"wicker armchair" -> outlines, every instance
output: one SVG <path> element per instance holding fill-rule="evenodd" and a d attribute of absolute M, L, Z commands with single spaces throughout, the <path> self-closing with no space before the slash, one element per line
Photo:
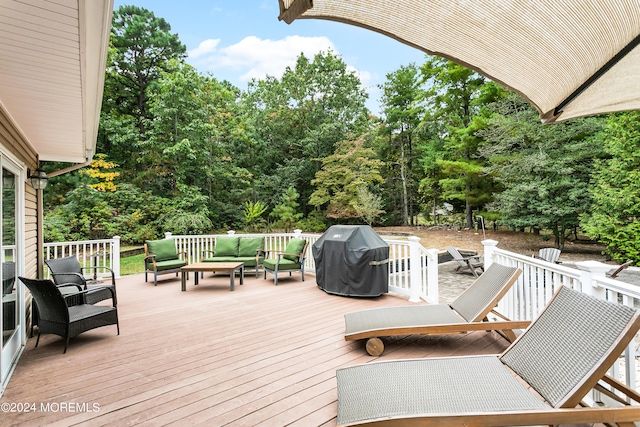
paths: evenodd
<path fill-rule="evenodd" d="M 45 260 L 45 263 L 51 272 L 53 280 L 56 285 L 67 284 L 76 284 L 81 286 L 83 290 L 88 290 L 84 296 L 84 302 L 88 304 L 94 304 L 97 302 L 113 298 L 114 305 L 117 305 L 117 298 L 115 276 L 114 272 L 108 267 L 104 266 L 92 266 L 82 267 L 75 255 L 61 258 Z M 88 284 L 85 275 L 85 271 L 91 271 L 96 272 L 99 270 L 106 270 L 110 272 L 111 280 L 111 284 L 102 284 L 96 285 Z"/>
<path fill-rule="evenodd" d="M 39 315 L 38 324 L 38 332 L 35 347 L 37 347 L 41 333 L 51 333 L 61 336 L 65 341 L 64 354 L 67 350 L 69 339 L 83 332 L 103 326 L 116 325 L 119 336 L 119 325 L 115 300 L 115 294 L 112 288 L 106 287 L 107 291 L 112 293 L 113 306 L 82 304 L 68 306 L 59 288 L 50 280 L 41 280 L 18 277 L 29 290 L 38 308 Z M 75 286 L 80 289 L 81 285 L 70 284 L 61 286 Z M 83 290 L 78 292 L 86 294 L 91 290 Z M 77 294 L 70 294 L 71 298 Z"/>

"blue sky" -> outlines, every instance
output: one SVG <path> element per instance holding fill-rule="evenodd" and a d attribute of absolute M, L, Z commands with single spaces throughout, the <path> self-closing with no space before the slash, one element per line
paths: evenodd
<path fill-rule="evenodd" d="M 169 22 L 173 33 L 177 33 L 182 43 L 186 45 L 189 56 L 186 61 L 203 73 L 210 72 L 218 79 L 225 80 L 244 90 L 251 78 L 259 79 L 269 75 L 279 78 L 287 66 L 293 66 L 300 52 L 311 58 L 318 52 L 330 49 L 340 55 L 349 68 L 358 74 L 369 95 L 368 106 L 374 114 L 380 114 L 378 103 L 380 95 L 377 86 L 385 81 L 385 75 L 411 63 L 420 64 L 424 63 L 424 53 L 390 38 L 371 31 L 344 24 L 319 20 L 299 20 L 289 25 L 277 19 L 279 13 L 278 0 L 115 0 L 114 9 L 122 5 L 134 5 L 146 8 Z"/>

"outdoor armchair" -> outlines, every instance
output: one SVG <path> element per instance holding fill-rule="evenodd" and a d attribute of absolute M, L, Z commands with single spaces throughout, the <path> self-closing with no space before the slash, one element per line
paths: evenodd
<path fill-rule="evenodd" d="M 304 282 L 304 265 L 306 257 L 306 252 L 308 247 L 308 243 L 305 239 L 297 238 L 292 238 L 282 252 L 278 251 L 271 251 L 269 252 L 276 256 L 268 258 L 263 261 L 264 275 L 265 280 L 267 276 L 267 271 L 274 275 L 274 285 L 278 285 L 278 272 L 284 271 L 289 272 L 289 277 L 293 271 L 300 271 L 302 280 Z"/>
<path fill-rule="evenodd" d="M 75 256 L 69 256 L 67 257 L 45 260 L 45 263 L 49 268 L 53 280 L 56 285 L 69 284 L 76 284 L 81 286 L 83 290 L 88 290 L 84 296 L 84 302 L 88 304 L 94 304 L 101 301 L 113 298 L 115 304 L 117 305 L 117 297 L 115 275 L 111 268 L 104 266 L 92 266 L 82 267 Z M 107 270 L 110 274 L 110 283 L 97 285 L 87 281 L 85 275 L 85 271 L 96 272 L 99 270 Z"/>
<path fill-rule="evenodd" d="M 49 279 L 45 280 L 28 279 L 23 277 L 18 277 L 29 290 L 38 308 L 38 333 L 35 347 L 37 347 L 41 333 L 51 333 L 61 336 L 65 342 L 63 354 L 67 351 L 69 339 L 86 331 L 108 325 L 116 325 L 119 336 L 119 325 L 115 300 L 115 294 L 112 288 L 105 287 L 106 292 L 112 292 L 112 306 L 85 304 L 81 304 L 69 306 L 57 285 Z M 90 290 L 80 290 L 82 285 L 70 284 L 65 286 L 78 287 L 79 293 L 88 294 Z M 76 293 L 68 295 L 72 298 Z"/>
<path fill-rule="evenodd" d="M 177 252 L 174 239 L 163 239 L 161 240 L 147 240 L 144 245 L 145 255 L 144 261 L 145 265 L 145 282 L 148 282 L 148 273 L 153 273 L 154 282 L 154 286 L 157 286 L 157 277 L 162 274 L 175 273 L 177 278 L 179 272 L 182 267 L 188 264 L 186 252 Z"/>

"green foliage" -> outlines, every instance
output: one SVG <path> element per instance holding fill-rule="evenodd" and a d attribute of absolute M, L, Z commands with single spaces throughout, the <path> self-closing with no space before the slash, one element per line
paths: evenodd
<path fill-rule="evenodd" d="M 270 215 L 276 219 L 274 226 L 276 228 L 282 228 L 286 232 L 291 232 L 296 222 L 304 216 L 300 213 L 297 213 L 297 209 L 299 205 L 297 202 L 299 195 L 293 187 L 289 187 L 282 196 L 281 202 L 274 208 Z"/>
<path fill-rule="evenodd" d="M 640 263 L 640 168 L 640 112 L 629 112 L 612 115 L 609 119 L 604 132 L 604 150 L 608 157 L 595 162 L 593 178 L 590 193 L 593 199 L 590 209 L 581 218 L 581 224 L 588 235 L 601 241 L 606 244 L 608 254 L 618 262 L 634 261 Z"/>
<path fill-rule="evenodd" d="M 343 141 L 339 143 L 334 153 L 322 159 L 322 169 L 317 172 L 312 182 L 316 187 L 310 198 L 309 204 L 320 207 L 326 204 L 327 218 L 356 218 L 361 216 L 355 208 L 360 202 L 361 189 L 366 189 L 384 181 L 379 172 L 379 170 L 383 163 L 375 156 L 373 149 L 365 147 L 365 139 L 361 138 L 355 141 Z M 369 214 L 373 213 L 373 209 Z"/>
<path fill-rule="evenodd" d="M 382 141 L 378 155 L 386 160 L 383 171 L 386 178 L 385 189 L 392 195 L 391 200 L 386 201 L 388 209 L 397 211 L 402 224 L 413 224 L 414 217 L 419 211 L 417 205 L 419 201 L 418 185 L 424 173 L 418 161 L 422 139 L 426 134 L 418 129 L 425 112 L 424 94 L 425 90 L 420 78 L 419 69 L 414 64 L 410 64 L 386 75 L 387 80 L 384 84 L 379 86 L 382 91 L 381 104 L 383 109 L 384 121 L 378 130 Z"/>
<path fill-rule="evenodd" d="M 579 224 L 579 213 L 587 210 L 591 202 L 588 187 L 594 159 L 601 155 L 601 143 L 596 134 L 601 129 L 599 119 L 578 119 L 550 126 L 540 123 L 537 112 L 517 95 L 513 94 L 492 105 L 494 113 L 487 121 L 486 128 L 480 133 L 489 143 L 482 148 L 483 155 L 491 160 L 485 171 L 494 175 L 505 190 L 495 194 L 495 202 L 491 207 L 502 215 L 501 223 L 517 228 L 531 227 L 551 230 L 556 238 L 555 247 L 563 248 L 565 236 Z"/>
<path fill-rule="evenodd" d="M 236 154 L 241 163 L 253 176 L 260 177 L 260 182 L 256 186 L 256 199 L 261 200 L 273 200 L 273 194 L 281 194 L 289 187 L 294 187 L 300 195 L 299 202 L 303 213 L 308 212 L 307 202 L 314 189 L 311 181 L 321 166 L 320 159 L 332 154 L 338 142 L 357 137 L 369 130 L 370 120 L 365 105 L 367 96 L 356 74 L 348 70 L 345 62 L 332 52 L 323 52 L 310 59 L 303 55 L 299 56 L 294 67 L 286 69 L 280 80 L 270 77 L 264 80 L 251 82 L 242 101 L 246 127 L 256 141 L 254 146 L 244 143 Z M 257 160 L 253 151 L 255 146 L 259 147 Z"/>
<path fill-rule="evenodd" d="M 382 208 L 383 204 L 382 203 L 381 197 L 369 191 L 367 187 L 360 187 L 358 190 L 357 198 L 351 202 L 351 206 L 359 217 L 364 220 L 370 227 L 378 217 L 385 212 Z"/>
<path fill-rule="evenodd" d="M 255 232 L 266 229 L 266 222 L 262 215 L 267 211 L 267 206 L 261 202 L 255 202 L 245 201 L 244 218 L 245 224 L 248 232 Z"/>
<path fill-rule="evenodd" d="M 296 224 L 298 228 L 306 232 L 317 232 L 322 233 L 327 229 L 329 225 L 326 221 L 326 217 L 324 212 L 320 211 L 311 211 L 306 217 L 299 220 Z"/>
<path fill-rule="evenodd" d="M 472 212 L 491 199 L 491 177 L 480 173 L 485 162 L 478 151 L 483 141 L 476 133 L 484 126 L 481 117 L 481 108 L 488 100 L 488 94 L 493 92 L 486 90 L 487 80 L 473 71 L 445 59 L 433 56 L 421 68 L 422 75 L 429 88 L 424 95 L 432 114 L 425 116 L 425 126 L 433 126 L 444 143 L 436 161 L 439 168 L 429 168 L 439 180 L 436 186 L 432 177 L 423 183 L 423 188 L 433 191 L 442 191 L 441 199 L 453 203 L 457 200 L 463 202 L 467 227 L 473 227 Z"/>
<path fill-rule="evenodd" d="M 95 164 L 90 167 L 51 178 L 44 194 L 46 241 L 75 240 L 120 236 L 124 244 L 160 237 L 168 230 L 177 234 L 205 233 L 225 229 L 266 230 L 266 212 L 276 228 L 324 232 L 331 220 L 395 225 L 413 223 L 423 211 L 437 220 L 471 227 L 474 213 L 509 226 L 552 230 L 558 245 L 578 224 L 578 215 L 589 234 L 607 241 L 610 253 L 622 260 L 636 255 L 637 189 L 634 173 L 637 162 L 637 116 L 616 115 L 600 135 L 603 118 L 579 119 L 550 126 L 541 126 L 536 112 L 522 99 L 472 71 L 444 59 L 427 57 L 423 66 L 409 64 L 389 73 L 381 89 L 382 118 L 375 121 L 365 107 L 367 95 L 357 75 L 333 52 L 322 52 L 311 58 L 302 55 L 281 76 L 251 82 L 245 92 L 183 63 L 187 51 L 165 20 L 142 8 L 122 5 L 114 14 Z M 464 214 L 438 215 L 438 208 L 446 202 Z M 64 169 L 69 164 L 48 163 L 48 171 Z M 600 150 L 606 140 L 606 154 Z"/>

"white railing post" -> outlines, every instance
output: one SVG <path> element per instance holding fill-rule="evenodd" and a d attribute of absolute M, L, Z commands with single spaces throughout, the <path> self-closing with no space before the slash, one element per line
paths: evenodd
<path fill-rule="evenodd" d="M 427 265 L 427 283 L 428 289 L 427 293 L 428 297 L 428 302 L 434 304 L 439 304 L 439 286 L 438 279 L 439 281 L 438 270 L 438 253 L 439 253 L 438 249 L 433 248 L 427 250 L 429 255 Z"/>
<path fill-rule="evenodd" d="M 120 278 L 120 244 L 121 240 L 120 236 L 113 236 L 113 243 L 111 253 L 111 267 L 113 271 L 116 278 Z"/>
<path fill-rule="evenodd" d="M 299 238 L 300 238 L 302 231 L 301 229 L 295 229 L 293 231 L 294 233 L 294 237 Z"/>
<path fill-rule="evenodd" d="M 171 232 L 165 232 L 165 239 L 167 239 L 171 238 L 172 234 Z"/>
<path fill-rule="evenodd" d="M 583 261 L 579 262 L 576 262 L 576 266 L 581 272 L 581 291 L 585 293 L 602 299 L 606 299 L 606 289 L 598 285 L 596 281 L 592 280 L 596 277 L 606 277 L 606 272 L 610 270 L 612 266 L 596 261 Z"/>
<path fill-rule="evenodd" d="M 484 270 L 486 271 L 494 261 L 495 249 L 499 242 L 491 239 L 487 239 L 480 242 L 484 245 L 484 254 L 483 258 Z"/>
<path fill-rule="evenodd" d="M 421 261 L 419 244 L 420 238 L 415 236 L 410 236 L 408 237 L 410 252 L 410 259 L 409 263 L 410 273 L 410 297 L 409 301 L 414 302 L 421 302 L 420 298 L 422 287 Z"/>
<path fill-rule="evenodd" d="M 229 235 L 233 235 L 235 234 L 235 230 L 228 230 L 227 233 Z"/>

